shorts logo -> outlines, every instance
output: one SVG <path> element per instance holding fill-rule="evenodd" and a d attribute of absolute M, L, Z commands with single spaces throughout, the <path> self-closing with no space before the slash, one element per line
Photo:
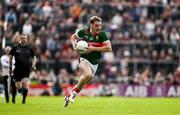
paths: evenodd
<path fill-rule="evenodd" d="M 85 61 L 86 60 L 82 58 L 81 61 Z"/>

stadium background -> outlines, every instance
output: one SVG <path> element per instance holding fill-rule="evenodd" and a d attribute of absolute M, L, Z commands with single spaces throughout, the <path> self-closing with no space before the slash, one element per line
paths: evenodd
<path fill-rule="evenodd" d="M 3 49 L 5 45 L 12 45 L 18 42 L 18 32 L 23 33 L 28 35 L 30 45 L 34 48 L 37 58 L 37 70 L 36 75 L 32 73 L 31 76 L 31 82 L 29 95 L 64 95 L 68 92 L 70 87 L 76 82 L 80 74 L 78 70 L 78 55 L 72 48 L 70 44 L 70 35 L 77 29 L 86 25 L 90 16 L 97 15 L 101 17 L 103 21 L 103 29 L 107 31 L 109 37 L 112 43 L 113 49 L 113 53 L 105 53 L 102 57 L 101 63 L 98 70 L 95 78 L 89 86 L 82 93 L 82 95 L 88 95 L 92 96 L 97 95 L 109 96 L 113 95 L 126 96 L 152 96 L 152 92 L 156 92 L 153 96 L 180 96 L 180 0 L 5 0 L 0 2 L 0 56 L 4 54 Z M 150 89 L 151 95 L 142 93 Z M 129 89 L 126 91 L 120 91 Z"/>

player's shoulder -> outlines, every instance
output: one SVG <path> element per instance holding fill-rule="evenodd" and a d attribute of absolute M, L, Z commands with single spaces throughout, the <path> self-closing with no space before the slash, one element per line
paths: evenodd
<path fill-rule="evenodd" d="M 79 32 L 88 32 L 90 28 L 87 24 L 86 26 L 85 26 L 76 30 Z"/>
<path fill-rule="evenodd" d="M 108 32 L 104 30 L 101 30 L 102 35 L 103 34 L 106 34 Z"/>
<path fill-rule="evenodd" d="M 27 47 L 29 50 L 33 50 L 36 49 L 32 46 L 28 44 Z"/>
<path fill-rule="evenodd" d="M 30 45 L 28 43 L 25 48 L 28 49 L 32 49 Z"/>
<path fill-rule="evenodd" d="M 81 29 L 77 29 L 76 32 L 84 32 L 86 30 L 83 28 L 79 28 Z"/>
<path fill-rule="evenodd" d="M 20 44 L 14 44 L 12 47 L 12 49 L 14 49 L 20 46 L 18 45 Z"/>
<path fill-rule="evenodd" d="M 100 35 L 105 36 L 107 36 L 107 32 L 105 30 L 101 30 Z"/>

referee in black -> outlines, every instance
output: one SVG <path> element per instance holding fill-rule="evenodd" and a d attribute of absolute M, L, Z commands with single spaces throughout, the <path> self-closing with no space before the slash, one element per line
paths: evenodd
<path fill-rule="evenodd" d="M 27 44 L 27 36 L 23 34 L 22 34 L 20 35 L 19 36 L 19 43 L 14 46 L 13 47 L 10 52 L 9 59 L 10 66 L 10 70 L 9 73 L 11 77 L 12 75 L 12 62 L 13 56 L 15 59 L 15 68 L 13 72 L 13 80 L 15 81 L 16 87 L 19 90 L 17 91 L 23 95 L 22 105 L 23 104 L 25 104 L 27 93 L 28 95 L 28 90 L 27 88 L 29 75 L 31 71 L 36 69 L 35 65 L 36 63 L 36 57 L 35 57 L 33 49 Z"/>

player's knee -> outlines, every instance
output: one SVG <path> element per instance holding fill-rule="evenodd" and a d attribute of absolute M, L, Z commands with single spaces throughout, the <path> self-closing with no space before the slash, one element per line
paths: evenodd
<path fill-rule="evenodd" d="M 84 75 L 86 79 L 88 79 L 92 78 L 92 73 L 87 73 Z"/>
<path fill-rule="evenodd" d="M 17 84 L 16 82 L 16 87 L 17 89 L 21 89 L 22 88 L 22 84 L 18 82 Z"/>
<path fill-rule="evenodd" d="M 23 89 L 21 88 L 23 87 L 17 86 L 16 87 L 18 91 L 19 93 L 20 91 L 19 90 Z"/>

